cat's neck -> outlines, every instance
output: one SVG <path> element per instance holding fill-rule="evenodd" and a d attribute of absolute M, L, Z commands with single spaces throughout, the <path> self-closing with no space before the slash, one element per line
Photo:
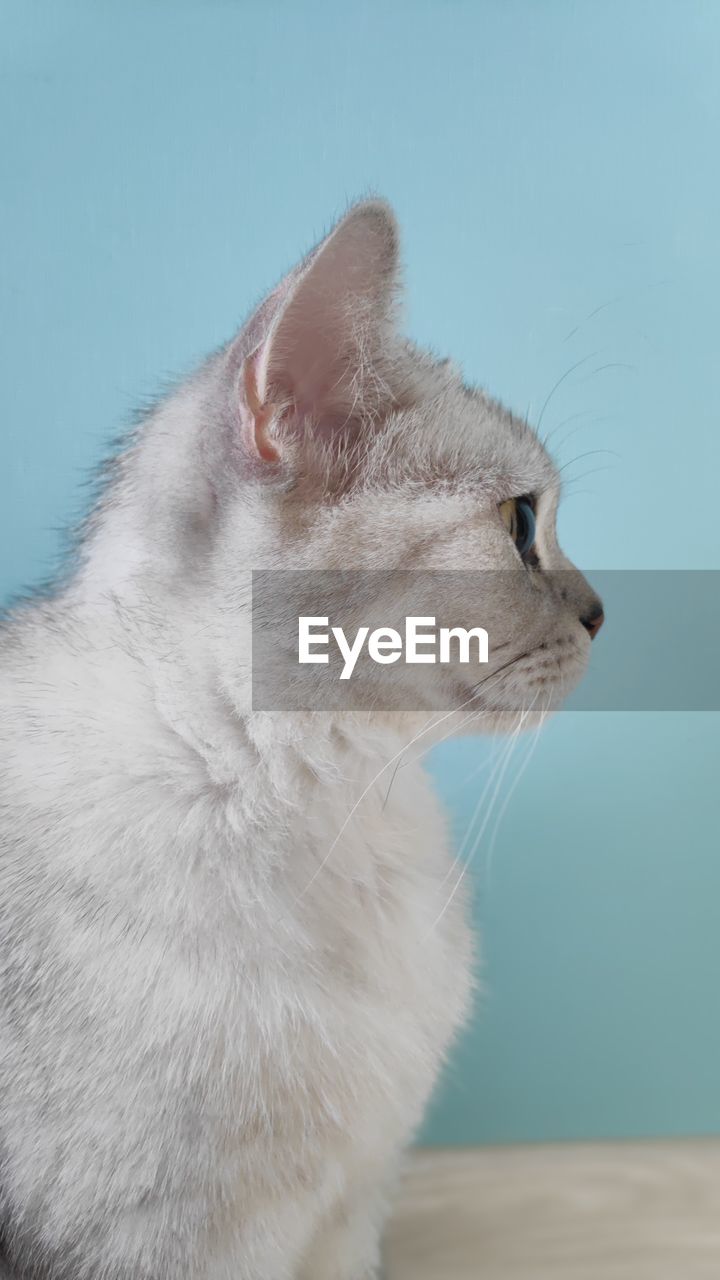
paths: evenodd
<path fill-rule="evenodd" d="M 301 795 L 318 786 L 332 786 L 352 778 L 356 783 L 388 770 L 388 779 L 395 763 L 420 756 L 429 747 L 437 715 L 354 712 L 262 712 L 252 707 L 249 652 L 243 652 L 241 629 L 230 677 L 225 653 L 215 649 L 211 622 L 203 628 L 196 615 L 186 618 L 181 604 L 149 609 L 142 598 L 104 594 L 93 598 L 70 593 L 72 632 L 85 640 L 77 658 L 88 681 L 88 655 L 97 655 L 97 669 L 106 675 L 112 659 L 116 672 L 110 683 L 97 692 L 98 701 L 114 696 L 142 711 L 146 729 L 154 722 L 158 735 L 174 740 L 214 786 L 235 786 L 252 770 L 263 773 L 269 792 Z M 113 720 L 108 717 L 108 733 L 118 732 Z"/>

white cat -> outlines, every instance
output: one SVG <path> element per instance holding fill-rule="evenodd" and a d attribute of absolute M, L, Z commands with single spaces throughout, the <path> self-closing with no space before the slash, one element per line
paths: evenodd
<path fill-rule="evenodd" d="M 472 719 L 470 729 L 516 725 L 519 692 L 529 721 L 581 675 L 600 616 L 599 601 L 558 549 L 553 526 L 559 485 L 553 465 L 529 427 L 396 334 L 397 234 L 388 206 L 370 201 L 354 207 L 315 251 L 274 290 L 232 342 L 147 417 L 113 467 L 105 493 L 86 527 L 73 571 L 54 595 L 20 608 L 0 632 L 0 1247 L 9 1275 L 43 1280 L 368 1280 L 376 1275 L 387 1194 L 454 1034 L 468 1012 L 472 944 L 449 858 L 445 821 L 418 757 L 431 742 Z M 491 701 L 456 678 L 453 715 L 258 713 L 250 703 L 250 569 L 384 567 L 512 569 L 513 597 L 490 602 L 506 634 Z M 423 708 L 422 682 L 415 669 L 414 704 Z M 566 570 L 561 592 L 547 570 Z"/>

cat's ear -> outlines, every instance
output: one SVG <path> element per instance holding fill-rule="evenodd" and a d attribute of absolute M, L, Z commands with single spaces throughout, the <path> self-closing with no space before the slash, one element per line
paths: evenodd
<path fill-rule="evenodd" d="M 246 447 L 257 458 L 269 463 L 280 460 L 287 439 L 310 430 L 324 436 L 380 418 L 391 407 L 392 395 L 388 380 L 392 366 L 394 306 L 398 282 L 398 235 L 392 211 L 381 201 L 368 201 L 354 206 L 297 270 L 281 283 L 250 323 L 252 350 L 243 358 L 238 390 L 241 427 Z"/>

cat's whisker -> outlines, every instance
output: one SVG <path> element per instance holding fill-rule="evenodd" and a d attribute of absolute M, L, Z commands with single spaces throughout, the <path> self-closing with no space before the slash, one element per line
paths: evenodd
<path fill-rule="evenodd" d="M 449 739 L 459 734 L 466 725 L 481 715 L 481 711 L 478 707 L 464 717 L 457 726 L 453 726 L 450 730 L 410 759 L 399 761 L 394 771 L 382 806 L 383 811 L 387 804 L 391 790 L 400 769 L 407 767 L 410 763 L 417 763 L 424 759 L 431 751 Z M 492 761 L 492 760 L 482 762 L 480 766 L 472 771 L 463 781 L 463 786 L 490 767 Z"/>
<path fill-rule="evenodd" d="M 603 372 L 614 369 L 623 369 L 637 374 L 637 367 L 629 362 L 617 361 L 612 361 L 599 366 L 580 379 L 581 383 L 587 381 L 591 378 Z"/>
<path fill-rule="evenodd" d="M 461 861 L 470 839 L 484 802 L 508 753 L 512 748 L 515 729 L 510 735 L 493 758 L 491 774 L 480 794 L 467 825 L 461 844 L 450 862 L 444 877 L 440 883 L 439 888 L 442 889 Z"/>
<path fill-rule="evenodd" d="M 557 380 L 546 398 L 537 421 L 535 431 L 539 433 L 543 418 L 545 413 L 557 391 L 572 374 L 579 368 L 600 354 L 600 351 L 594 351 L 576 362 Z"/>
<path fill-rule="evenodd" d="M 581 431 L 587 430 L 609 420 L 611 415 L 599 415 L 587 421 L 579 423 L 559 440 L 554 451 L 555 455 L 560 454 L 568 441 Z"/>
<path fill-rule="evenodd" d="M 522 711 L 521 715 L 504 752 L 495 788 L 487 810 L 474 841 L 471 851 L 465 860 L 441 911 L 437 915 L 426 935 L 426 939 L 434 932 L 452 903 L 468 870 L 472 864 L 491 816 L 510 761 L 514 752 L 523 724 L 532 707 L 528 707 Z"/>
<path fill-rule="evenodd" d="M 439 887 L 443 888 L 445 884 L 462 859 L 465 849 L 469 842 L 483 808 L 483 804 L 494 783 L 498 777 L 499 772 L 504 771 L 504 766 L 513 748 L 517 733 L 522 723 L 522 713 L 520 713 L 518 721 L 493 757 L 491 773 L 477 801 L 468 823 L 461 843 L 457 851 L 451 860 L 445 875 Z M 492 811 L 495 798 L 494 792 L 490 802 L 488 813 Z"/>
<path fill-rule="evenodd" d="M 597 467 L 592 468 L 580 473 L 576 476 L 571 477 L 567 482 L 567 486 L 563 487 L 563 496 L 573 491 L 568 487 L 583 480 L 593 475 L 603 472 L 611 471 L 615 470 L 615 464 L 605 464 Z"/>
<path fill-rule="evenodd" d="M 313 885 L 329 861 L 343 834 L 360 805 L 381 777 L 396 761 L 400 760 L 411 747 L 428 733 L 457 714 L 477 698 L 486 685 L 497 681 L 520 655 L 515 657 L 477 683 L 471 695 L 457 707 L 452 708 L 438 719 L 427 724 L 407 743 L 387 761 L 381 767 L 366 786 L 351 808 L 327 852 L 300 894 L 294 899 L 295 903 L 301 900 Z M 478 708 L 478 715 L 482 708 Z"/>
<path fill-rule="evenodd" d="M 459 734 L 464 727 L 474 719 L 478 718 L 482 713 L 481 708 L 475 708 L 466 716 L 461 720 L 457 726 L 454 725 L 438 739 L 432 742 L 430 746 L 425 747 L 417 754 L 410 759 L 401 761 L 398 768 L 406 768 L 409 764 L 418 762 L 424 759 L 429 753 L 429 752 L 449 739 Z M 409 750 L 410 746 L 406 749 Z"/>
<path fill-rule="evenodd" d="M 563 502 L 573 497 L 586 496 L 598 496 L 596 491 L 586 489 L 576 490 L 565 489 L 563 492 Z"/>
<path fill-rule="evenodd" d="M 487 887 L 489 888 L 495 849 L 498 835 L 502 821 L 512 798 L 535 752 L 550 704 L 549 697 L 539 719 L 528 749 L 500 807 L 490 838 L 485 865 L 485 875 Z"/>
<path fill-rule="evenodd" d="M 614 450 L 601 448 L 586 451 L 570 459 L 558 468 L 558 473 L 561 473 L 577 462 L 591 456 L 604 455 L 612 456 L 620 460 L 622 455 Z"/>
<path fill-rule="evenodd" d="M 619 295 L 597 306 L 575 325 L 562 340 L 565 343 L 578 333 L 581 328 L 599 314 L 605 310 L 626 300 L 626 295 Z"/>
<path fill-rule="evenodd" d="M 531 713 L 537 701 L 538 694 L 536 694 L 529 705 L 523 707 L 516 724 L 511 733 L 504 753 L 500 762 L 502 766 L 489 804 L 478 833 L 473 842 L 472 850 L 465 859 L 461 871 L 461 879 L 474 860 L 491 819 L 498 799 L 503 781 L 515 753 L 520 736 L 526 720 Z"/>
<path fill-rule="evenodd" d="M 585 418 L 589 416 L 594 412 L 589 408 L 569 415 L 562 419 L 542 437 L 543 447 L 547 448 L 551 440 L 562 427 L 581 418 Z"/>
<path fill-rule="evenodd" d="M 380 810 L 384 811 L 387 805 L 390 796 L 391 790 L 400 768 L 403 767 L 403 762 L 400 758 L 397 762 L 393 771 L 387 791 Z"/>
<path fill-rule="evenodd" d="M 449 787 L 449 794 L 454 795 L 460 792 L 494 765 L 497 754 L 497 750 L 485 760 L 466 774 L 453 786 Z"/>
<path fill-rule="evenodd" d="M 428 724 L 386 762 L 381 767 L 365 787 L 351 808 L 335 837 L 329 849 L 304 888 L 294 901 L 300 901 L 309 890 L 327 864 L 349 823 L 363 801 L 381 777 L 397 760 L 401 759 L 407 750 L 434 728 L 443 723 L 470 703 L 476 696 L 476 691 L 459 707 L 453 708 L 438 719 Z"/>

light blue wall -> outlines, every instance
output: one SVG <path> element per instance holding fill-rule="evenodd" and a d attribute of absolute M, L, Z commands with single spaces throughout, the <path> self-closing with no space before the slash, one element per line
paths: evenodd
<path fill-rule="evenodd" d="M 404 230 L 410 333 L 462 359 L 467 373 L 537 421 L 552 386 L 578 361 L 542 413 L 569 478 L 560 531 L 567 549 L 586 567 L 720 567 L 718 504 L 720 284 L 720 5 L 714 2 L 472 2 L 240 3 L 192 0 L 1 0 L 0 125 L 2 132 L 2 340 L 0 492 L 0 592 L 7 595 L 47 574 L 60 543 L 57 531 L 82 509 L 81 480 L 138 401 L 228 335 L 263 289 L 307 247 L 349 198 L 375 188 L 395 202 Z M 492 852 L 487 839 L 470 871 L 485 942 L 485 1006 L 454 1058 L 428 1130 L 435 1142 L 720 1130 L 720 905 L 718 716 L 572 713 L 548 727 L 502 818 Z M 440 749 L 433 762 L 461 836 L 483 780 L 489 745 L 471 739 Z M 648 618 L 648 644 L 658 644 L 662 617 Z"/>

